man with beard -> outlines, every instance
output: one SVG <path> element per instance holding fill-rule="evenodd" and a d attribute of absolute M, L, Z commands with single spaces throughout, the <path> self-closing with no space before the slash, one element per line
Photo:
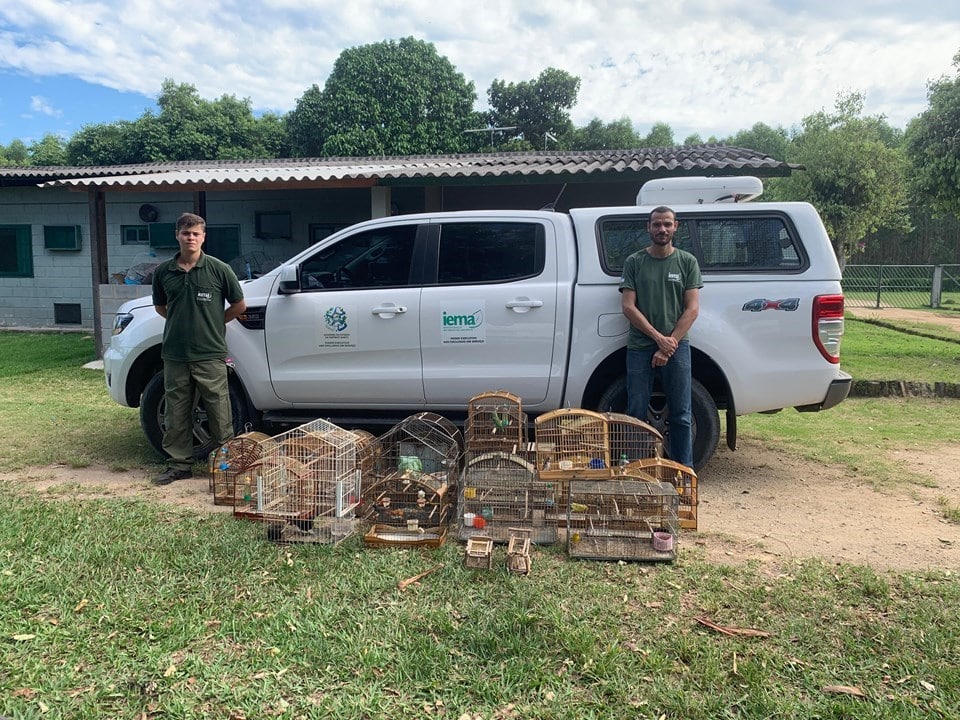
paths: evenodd
<path fill-rule="evenodd" d="M 630 323 L 627 348 L 627 414 L 646 421 L 655 378 L 659 376 L 668 406 L 669 453 L 670 459 L 693 468 L 691 389 L 691 357 L 687 334 L 699 313 L 699 290 L 703 285 L 698 264 L 694 255 L 673 246 L 673 238 L 679 226 L 673 209 L 661 205 L 651 212 L 647 227 L 651 242 L 649 246 L 632 254 L 625 260 L 620 288 L 622 311 Z"/>

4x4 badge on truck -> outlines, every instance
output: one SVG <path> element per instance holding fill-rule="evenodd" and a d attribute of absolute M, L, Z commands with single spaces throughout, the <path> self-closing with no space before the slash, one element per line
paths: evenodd
<path fill-rule="evenodd" d="M 800 298 L 788 298 L 779 300 L 757 299 L 751 300 L 742 306 L 742 311 L 758 312 L 769 309 L 789 311 L 795 311 L 799 308 Z"/>

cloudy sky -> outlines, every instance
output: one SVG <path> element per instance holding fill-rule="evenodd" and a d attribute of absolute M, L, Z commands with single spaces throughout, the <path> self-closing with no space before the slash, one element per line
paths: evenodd
<path fill-rule="evenodd" d="M 571 115 L 578 126 L 596 117 L 608 122 L 627 116 L 642 135 L 657 121 L 669 123 L 678 141 L 693 133 L 723 137 L 759 122 L 791 128 L 809 113 L 832 108 L 838 92 L 859 91 L 866 95 L 866 113 L 884 115 L 899 128 L 925 109 L 927 82 L 955 72 L 951 61 L 960 48 L 960 3 L 944 0 L 917 0 L 907 3 L 879 0 L 675 0 L 669 3 L 652 0 L 194 0 L 4 0 L 0 6 L 0 145 L 18 138 L 29 144 L 50 131 L 68 137 L 86 124 L 136 119 L 153 104 L 164 78 L 194 85 L 205 100 L 226 94 L 250 99 L 255 112 L 287 112 L 312 83 L 321 86 L 342 49 L 410 35 L 433 43 L 477 89 L 477 108 L 486 108 L 486 90 L 494 79 L 516 82 L 534 79 L 545 67 L 558 67 L 582 78 L 579 100 Z"/>

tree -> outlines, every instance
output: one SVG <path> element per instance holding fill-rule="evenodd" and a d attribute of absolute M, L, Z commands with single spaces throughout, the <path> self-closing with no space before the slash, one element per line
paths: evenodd
<path fill-rule="evenodd" d="M 913 182 L 919 194 L 928 197 L 934 209 L 940 213 L 960 215 L 960 51 L 952 58 L 956 76 L 951 78 L 944 77 L 930 84 L 928 88 L 929 107 L 909 124 L 906 133 L 906 147 L 913 166 Z"/>
<path fill-rule="evenodd" d="M 723 144 L 731 146 L 751 149 L 765 154 L 775 159 L 783 161 L 787 157 L 790 140 L 788 133 L 783 127 L 774 128 L 759 121 L 748 130 L 741 130 L 734 135 L 724 139 Z"/>
<path fill-rule="evenodd" d="M 662 147 L 671 147 L 675 145 L 672 130 L 669 125 L 663 122 L 656 122 L 652 127 L 650 132 L 646 137 L 641 140 L 642 145 L 649 148 Z"/>
<path fill-rule="evenodd" d="M 860 249 L 867 236 L 881 228 L 906 231 L 910 226 L 906 205 L 906 156 L 896 144 L 897 137 L 882 116 L 862 117 L 863 97 L 859 92 L 839 95 L 833 114 L 821 111 L 803 118 L 801 131 L 791 139 L 787 160 L 802 165 L 807 169 L 795 172 L 781 183 L 780 188 L 786 199 L 805 200 L 817 207 L 831 237 L 838 259 L 842 264 Z"/>
<path fill-rule="evenodd" d="M 56 166 L 65 164 L 67 156 L 63 139 L 58 135 L 51 133 L 47 133 L 42 139 L 31 144 L 28 149 L 28 153 L 31 161 L 31 165 L 38 166 Z"/>
<path fill-rule="evenodd" d="M 548 145 L 548 133 L 557 139 L 574 129 L 568 113 L 576 103 L 581 80 L 561 69 L 547 68 L 534 80 L 508 84 L 499 79 L 493 81 L 487 93 L 490 108 L 490 124 L 495 127 L 516 127 L 516 135 L 522 135 L 526 145 L 533 149 L 545 149 Z"/>
<path fill-rule="evenodd" d="M 342 155 L 427 154 L 459 152 L 465 147 L 464 131 L 476 98 L 474 87 L 431 43 L 409 37 L 396 41 L 385 41 L 344 50 L 338 58 L 320 96 L 311 87 L 286 120 L 293 148 L 314 155 Z"/>
<path fill-rule="evenodd" d="M 573 150 L 601 150 L 630 149 L 639 147 L 643 144 L 628 117 L 623 118 L 604 124 L 600 118 L 594 118 L 585 126 L 573 129 L 563 137 L 563 146 Z"/>
<path fill-rule="evenodd" d="M 0 146 L 0 165 L 24 166 L 29 164 L 29 153 L 26 145 L 21 139 L 15 139 L 6 147 Z"/>

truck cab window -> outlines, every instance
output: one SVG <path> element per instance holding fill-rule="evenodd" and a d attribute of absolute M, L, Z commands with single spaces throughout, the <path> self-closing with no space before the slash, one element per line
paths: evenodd
<path fill-rule="evenodd" d="M 542 225 L 535 223 L 507 222 L 455 222 L 442 224 L 439 240 L 438 284 L 458 284 L 508 282 L 538 275 L 543 271 L 545 260 L 545 238 Z"/>
<path fill-rule="evenodd" d="M 378 228 L 343 238 L 333 246 L 324 247 L 301 265 L 301 286 L 304 291 L 347 288 L 360 289 L 406 286 L 409 282 L 417 229 L 417 225 L 402 225 L 397 227 Z"/>

